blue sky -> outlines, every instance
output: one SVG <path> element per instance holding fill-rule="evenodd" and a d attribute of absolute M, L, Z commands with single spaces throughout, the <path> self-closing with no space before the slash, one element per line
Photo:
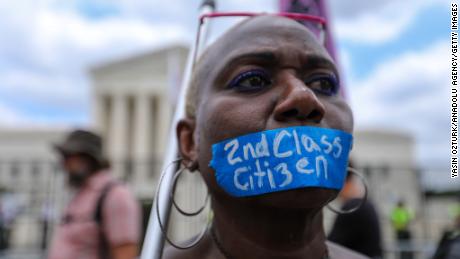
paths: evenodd
<path fill-rule="evenodd" d="M 90 67 L 107 61 L 125 57 L 179 41 L 190 41 L 194 37 L 189 33 L 195 30 L 197 0 L 162 1 L 158 0 L 95 0 L 91 1 L 73 0 L 65 1 L 51 0 L 31 1 L 0 1 L 0 33 L 2 40 L 0 49 L 0 127 L 29 127 L 82 126 L 91 124 L 91 91 L 87 73 Z M 444 0 L 371 1 L 363 0 L 330 0 L 329 3 L 334 32 L 351 105 L 354 110 L 357 129 L 383 129 L 406 132 L 414 136 L 416 143 L 416 159 L 423 165 L 442 167 L 447 165 L 449 152 L 449 81 L 448 70 L 450 1 Z M 219 10 L 245 10 L 274 11 L 277 7 L 277 0 L 227 0 L 219 2 Z"/>
<path fill-rule="evenodd" d="M 397 56 L 409 51 L 421 51 L 434 42 L 448 38 L 450 33 L 450 27 L 445 25 L 450 23 L 450 13 L 447 5 L 434 4 L 421 9 L 420 11 L 408 27 L 404 29 L 399 37 L 391 41 L 373 45 L 365 43 L 360 44 L 355 42 L 351 42 L 347 41 L 343 42 L 337 41 L 340 48 L 348 50 L 350 55 L 356 58 L 352 64 L 354 77 L 364 77 L 373 71 L 379 63 L 392 57 Z"/>

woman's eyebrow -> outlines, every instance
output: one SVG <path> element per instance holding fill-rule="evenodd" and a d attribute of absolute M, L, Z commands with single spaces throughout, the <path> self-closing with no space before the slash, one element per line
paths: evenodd
<path fill-rule="evenodd" d="M 232 65 L 236 65 L 242 63 L 246 61 L 253 61 L 267 63 L 276 63 L 277 59 L 276 54 L 270 51 L 262 51 L 260 52 L 250 52 L 241 54 L 236 56 L 232 58 L 227 62 L 226 67 L 232 67 Z"/>
<path fill-rule="evenodd" d="M 219 80 L 226 74 L 233 69 L 239 65 L 252 64 L 261 64 L 273 67 L 277 65 L 281 62 L 281 58 L 279 54 L 274 51 L 266 50 L 262 51 L 255 51 L 247 52 L 237 55 L 230 57 L 228 61 L 224 62 L 222 68 L 218 74 L 216 79 Z M 315 54 L 311 53 L 305 53 L 301 55 L 302 70 L 306 70 L 319 68 L 323 68 L 332 70 L 335 75 L 339 78 L 339 74 L 334 63 L 322 55 Z"/>
<path fill-rule="evenodd" d="M 335 65 L 333 62 L 321 55 L 310 54 L 306 54 L 304 58 L 304 63 L 303 61 L 304 66 L 302 67 L 307 68 L 320 67 L 329 68 L 333 70 L 335 70 Z"/>
<path fill-rule="evenodd" d="M 311 69 L 320 68 L 330 69 L 338 78 L 339 74 L 339 73 L 334 63 L 330 60 L 321 55 L 311 54 L 307 54 L 304 58 L 303 66 L 303 70 L 307 70 Z"/>
<path fill-rule="evenodd" d="M 229 60 L 225 66 L 226 67 L 232 67 L 233 65 L 237 65 L 248 61 L 251 62 L 262 63 L 271 65 L 271 64 L 275 65 L 279 63 L 280 59 L 280 55 L 272 51 L 263 51 L 259 52 L 250 52 L 241 54 L 234 57 Z M 303 63 L 302 67 L 306 69 L 319 67 L 323 68 L 327 68 L 332 70 L 337 73 L 336 68 L 334 63 L 322 55 L 307 53 L 302 55 Z"/>
<path fill-rule="evenodd" d="M 216 70 L 220 72 L 218 72 L 215 81 L 220 81 L 223 77 L 229 73 L 234 69 L 240 65 L 251 64 L 262 64 L 266 65 L 271 66 L 276 64 L 278 60 L 276 54 L 270 51 L 252 51 L 230 57 L 228 61 L 224 61 L 220 67 Z"/>

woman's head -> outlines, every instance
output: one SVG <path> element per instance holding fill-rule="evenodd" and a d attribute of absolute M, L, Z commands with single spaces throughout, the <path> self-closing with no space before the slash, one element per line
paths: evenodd
<path fill-rule="evenodd" d="M 191 87 L 187 96 L 187 118 L 181 121 L 177 128 L 181 154 L 186 158 L 196 162 L 213 196 L 226 197 L 226 195 L 216 182 L 213 169 L 208 166 L 212 156 L 211 146 L 223 140 L 265 130 L 295 126 L 312 126 L 336 129 L 351 132 L 353 127 L 352 112 L 339 93 L 338 73 L 333 61 L 325 49 L 310 31 L 296 21 L 276 16 L 258 16 L 247 20 L 234 27 L 207 49 L 195 67 Z M 245 199 L 275 206 L 297 207 L 302 206 L 320 207 L 336 196 L 337 191 L 317 188 L 305 188 Z"/>

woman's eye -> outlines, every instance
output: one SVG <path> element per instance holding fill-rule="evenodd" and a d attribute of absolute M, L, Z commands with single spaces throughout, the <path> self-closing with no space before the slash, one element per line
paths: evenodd
<path fill-rule="evenodd" d="M 337 80 L 335 76 L 329 75 L 317 75 L 319 76 L 314 76 L 305 81 L 305 84 L 313 90 L 313 91 L 330 96 L 334 95 L 338 92 L 339 88 L 339 85 Z"/>
<path fill-rule="evenodd" d="M 235 89 L 239 91 L 255 91 L 263 89 L 271 85 L 271 81 L 269 77 L 265 71 L 261 70 L 249 70 L 238 75 L 229 83 L 228 88 Z"/>

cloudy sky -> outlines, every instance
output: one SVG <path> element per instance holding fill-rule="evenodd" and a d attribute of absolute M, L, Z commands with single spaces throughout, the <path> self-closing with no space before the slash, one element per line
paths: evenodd
<path fill-rule="evenodd" d="M 71 0 L 65 1 L 51 0 L 17 1 L 0 1 L 0 34 L 2 38 L 0 45 L 0 127 L 29 127 L 82 126 L 91 124 L 90 86 L 87 76 L 88 68 L 94 65 L 128 56 L 179 41 L 191 42 L 196 23 L 198 0 L 178 0 L 172 1 L 150 0 Z M 403 131 L 413 135 L 416 142 L 417 160 L 420 164 L 435 167 L 446 167 L 449 162 L 449 44 L 450 0 L 393 0 L 379 1 L 357 0 L 329 0 L 332 23 L 347 88 L 347 93 L 355 113 L 356 128 L 363 129 L 382 128 L 393 131 Z M 277 0 L 226 0 L 218 2 L 220 10 L 276 11 Z"/>

